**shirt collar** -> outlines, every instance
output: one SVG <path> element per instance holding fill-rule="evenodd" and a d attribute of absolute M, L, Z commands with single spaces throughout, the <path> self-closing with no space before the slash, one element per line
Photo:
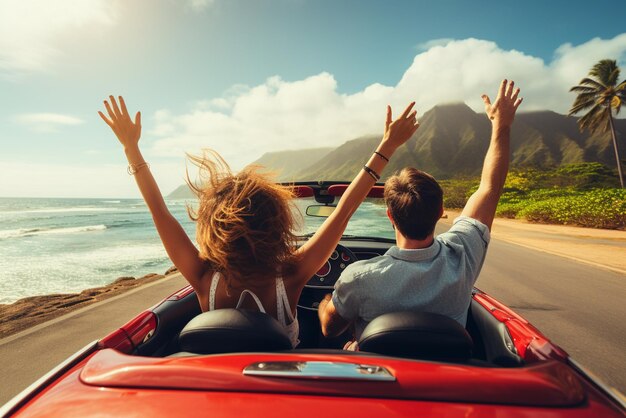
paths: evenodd
<path fill-rule="evenodd" d="M 441 244 L 437 239 L 434 239 L 432 244 L 428 247 L 421 249 L 403 249 L 396 246 L 391 247 L 385 254 L 397 259 L 407 261 L 422 261 L 431 259 L 439 253 Z"/>

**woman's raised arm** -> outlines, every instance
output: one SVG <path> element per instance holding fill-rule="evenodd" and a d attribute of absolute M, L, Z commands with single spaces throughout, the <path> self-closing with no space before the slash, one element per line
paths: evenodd
<path fill-rule="evenodd" d="M 406 142 L 415 132 L 420 125 L 416 120 L 416 111 L 412 109 L 415 103 L 409 104 L 401 116 L 392 121 L 392 110 L 388 105 L 384 137 L 364 167 L 356 176 L 339 201 L 336 209 L 325 221 L 312 237 L 298 250 L 300 257 L 296 274 L 303 286 L 328 258 L 338 243 L 352 215 L 363 201 L 398 147 Z"/>
<path fill-rule="evenodd" d="M 110 96 L 108 101 L 104 101 L 108 117 L 99 111 L 99 115 L 113 131 L 123 146 L 129 164 L 128 172 L 134 176 L 141 193 L 150 211 L 157 230 L 168 255 L 174 264 L 196 291 L 201 284 L 201 279 L 206 270 L 206 264 L 200 259 L 198 251 L 182 227 L 169 211 L 156 182 L 150 171 L 148 163 L 144 159 L 139 148 L 139 141 L 141 134 L 141 115 L 139 111 L 132 122 L 123 98 L 119 96 L 119 105 L 114 97 Z"/>

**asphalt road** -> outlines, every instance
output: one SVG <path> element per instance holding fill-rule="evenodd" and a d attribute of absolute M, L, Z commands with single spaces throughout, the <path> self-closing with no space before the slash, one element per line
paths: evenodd
<path fill-rule="evenodd" d="M 626 305 L 623 300 L 626 295 L 626 275 L 500 241 L 493 240 L 477 286 L 509 306 L 526 318 L 554 342 L 562 347 L 576 360 L 596 374 L 607 383 L 626 394 Z M 153 305 L 185 284 L 183 277 L 175 276 L 131 291 L 116 297 L 82 309 L 24 332 L 0 341 L 0 404 L 3 404 L 67 357 L 90 342 L 120 326 L 137 313 Z"/>
<path fill-rule="evenodd" d="M 571 357 L 596 374 L 604 381 L 626 394 L 626 275 L 546 254 L 522 248 L 517 245 L 494 241 L 476 286 L 499 300 L 527 319 L 546 336 L 569 353 Z"/>
<path fill-rule="evenodd" d="M 571 357 L 611 386 L 626 395 L 626 278 L 625 274 L 502 241 L 494 239 L 490 244 L 486 260 L 476 285 L 480 289 L 494 297 L 528 320 L 554 343 L 565 349 Z M 443 232 L 447 227 L 439 223 L 437 233 Z M 611 244 L 619 247 L 619 241 Z"/>
<path fill-rule="evenodd" d="M 91 342 L 99 339 L 121 326 L 145 309 L 151 307 L 187 284 L 182 275 L 174 275 L 78 310 L 40 325 L 18 334 L 0 340 L 0 405 L 5 403 L 68 357 Z"/>

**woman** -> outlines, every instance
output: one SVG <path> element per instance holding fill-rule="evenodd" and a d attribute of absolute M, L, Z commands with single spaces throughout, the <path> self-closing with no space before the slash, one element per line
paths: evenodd
<path fill-rule="evenodd" d="M 193 244 L 181 226 L 169 211 L 138 145 L 141 132 L 141 115 L 139 111 L 132 122 L 122 96 L 118 101 L 112 96 L 104 103 L 108 116 L 97 112 L 111 128 L 123 146 L 129 164 L 128 171 L 135 179 L 154 220 L 155 225 L 169 257 L 196 292 L 202 311 L 224 308 L 239 308 L 258 309 L 271 315 L 281 323 L 287 332 L 294 347 L 298 342 L 298 323 L 296 317 L 296 305 L 305 284 L 329 257 L 339 241 L 351 216 L 364 199 L 397 148 L 408 140 L 419 126 L 412 102 L 400 117 L 392 122 L 391 109 L 388 105 L 384 136 L 367 163 L 354 179 L 340 200 L 336 209 L 313 236 L 299 248 L 295 248 L 294 223 L 290 210 L 291 194 L 288 188 L 274 184 L 269 178 L 250 167 L 234 175 L 226 163 L 214 152 L 203 157 L 191 157 L 192 162 L 199 166 L 206 183 L 198 187 L 189 182 L 199 199 L 198 211 L 190 216 L 197 221 L 197 240 L 199 249 Z"/>

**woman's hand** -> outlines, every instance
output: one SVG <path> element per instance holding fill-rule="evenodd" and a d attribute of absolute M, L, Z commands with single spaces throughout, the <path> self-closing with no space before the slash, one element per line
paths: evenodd
<path fill-rule="evenodd" d="M 126 149 L 137 146 L 141 133 L 141 112 L 136 112 L 134 124 L 131 120 L 123 98 L 119 95 L 119 108 L 114 96 L 109 96 L 110 103 L 105 100 L 104 104 L 109 117 L 108 119 L 101 111 L 97 112 L 100 116 L 114 132 L 118 139 Z"/>
<path fill-rule="evenodd" d="M 419 127 L 419 123 L 416 119 L 416 111 L 412 109 L 416 102 L 412 102 L 407 107 L 401 116 L 397 120 L 392 120 L 392 111 L 390 106 L 387 106 L 387 114 L 385 126 L 385 130 L 382 142 L 386 148 L 391 148 L 393 152 L 401 145 L 405 143 L 416 131 Z"/>

